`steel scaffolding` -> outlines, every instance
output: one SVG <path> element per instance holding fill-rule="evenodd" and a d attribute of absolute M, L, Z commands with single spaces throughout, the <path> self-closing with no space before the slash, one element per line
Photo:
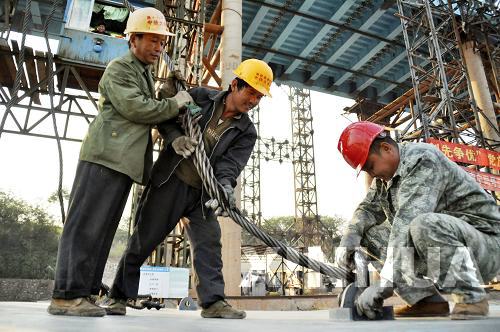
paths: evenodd
<path fill-rule="evenodd" d="M 315 174 L 315 168 L 312 119 L 310 91 L 301 88 L 289 87 L 289 99 L 291 104 L 293 160 L 294 172 L 295 206 L 295 221 L 301 230 L 301 237 L 295 240 L 300 247 L 307 247 L 321 244 L 320 237 L 320 225 L 317 207 L 317 198 Z"/>
<path fill-rule="evenodd" d="M 500 144 L 498 140 L 486 137 L 483 133 L 487 129 L 492 129 L 498 136 L 498 121 L 491 122 L 478 106 L 467 69 L 467 60 L 464 56 L 465 43 L 472 42 L 477 50 L 490 55 L 490 60 L 498 56 L 499 39 L 498 20 L 499 11 L 494 2 L 472 1 L 407 1 L 399 0 L 398 6 L 408 57 L 414 93 L 407 101 L 412 114 L 405 123 L 399 122 L 401 139 L 406 140 L 426 140 L 431 137 L 460 143 L 480 146 L 486 148 L 495 149 Z M 488 73 L 493 77 L 490 90 L 498 97 L 497 69 L 495 67 L 496 60 L 490 61 Z"/>
<path fill-rule="evenodd" d="M 156 7 L 163 12 L 167 20 L 167 24 L 169 31 L 175 33 L 174 39 L 164 48 L 173 63 L 175 69 L 180 70 L 187 82 L 191 86 L 199 86 L 201 82 L 203 70 L 203 64 L 202 60 L 204 40 L 203 29 L 205 18 L 205 0 L 178 0 L 176 1 L 168 0 L 157 1 Z M 156 72 L 165 74 L 169 67 L 160 62 L 160 69 Z M 161 81 L 165 76 L 158 75 L 158 80 Z"/>
<path fill-rule="evenodd" d="M 259 118 L 260 109 L 258 106 L 253 109 L 249 115 L 256 128 L 258 138 L 253 151 L 242 175 L 241 207 L 244 214 L 248 216 L 260 227 L 262 219 L 260 193 L 260 168 L 261 150 L 260 127 L 260 116 Z"/>
<path fill-rule="evenodd" d="M 273 138 L 260 138 L 258 111 L 251 114 L 258 131 L 258 139 L 249 163 L 243 172 L 243 197 L 242 206 L 247 215 L 254 216 L 256 223 L 262 223 L 262 213 L 260 209 L 260 160 L 284 162 L 292 162 L 294 167 L 295 221 L 293 227 L 299 230 L 299 236 L 291 240 L 292 245 L 299 247 L 305 247 L 322 244 L 322 225 L 319 218 L 317 208 L 313 136 L 314 132 L 312 121 L 310 91 L 298 88 L 289 87 L 288 92 L 291 110 L 292 124 L 292 142 L 287 140 L 279 141 Z"/>
<path fill-rule="evenodd" d="M 75 129 L 87 126 L 97 114 L 97 85 L 105 69 L 104 65 L 89 62 L 85 63 L 60 58 L 51 51 L 41 52 L 19 44 L 13 39 L 10 43 L 5 39 L 0 38 L 0 67 L 6 69 L 0 73 L 0 105 L 7 109 L 1 116 L 0 137 L 3 133 L 15 134 L 77 142 L 81 142 L 85 133 Z M 176 31 L 176 36 L 168 40 L 165 50 L 173 63 L 185 76 L 190 87 L 200 85 L 203 70 L 202 57 L 204 12 L 205 8 L 204 0 L 165 1 L 158 1 L 157 8 L 163 11 L 171 31 Z M 157 265 L 185 266 L 189 264 L 189 245 L 181 223 L 155 251 L 149 259 L 150 264 Z M 23 39 L 29 33 L 34 33 L 29 7 L 24 10 Z M 168 66 L 161 61 L 155 68 L 155 78 L 159 83 L 168 75 Z M 136 186 L 132 192 L 132 213 L 129 228 L 133 225 L 133 218 L 142 187 Z M 0 27 L 6 36 L 10 33 L 10 26 L 5 24 Z M 125 7 L 133 9 L 128 1 L 122 1 Z M 46 30 L 36 32 L 43 35 L 47 37 Z M 54 0 L 54 6 L 60 5 L 60 1 Z"/>

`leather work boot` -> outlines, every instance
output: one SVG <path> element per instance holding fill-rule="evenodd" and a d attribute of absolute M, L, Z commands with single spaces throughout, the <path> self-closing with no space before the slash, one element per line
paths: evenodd
<path fill-rule="evenodd" d="M 201 314 L 202 318 L 214 318 L 235 319 L 242 319 L 246 317 L 246 313 L 243 311 L 235 309 L 224 300 L 219 300 L 207 308 L 202 309 Z"/>
<path fill-rule="evenodd" d="M 428 302 L 420 301 L 412 306 L 407 305 L 403 305 L 395 306 L 394 311 L 394 317 L 433 317 L 448 316 L 450 311 L 448 302 Z"/>
<path fill-rule="evenodd" d="M 123 299 L 115 298 L 110 298 L 109 303 L 105 308 L 106 314 L 109 315 L 126 315 L 126 308 L 127 300 Z"/>
<path fill-rule="evenodd" d="M 82 298 L 68 299 L 52 299 L 51 303 L 47 309 L 48 313 L 54 315 L 78 316 L 93 317 L 103 317 L 106 313 L 104 309 L 90 302 L 87 298 L 81 297 Z"/>
<path fill-rule="evenodd" d="M 456 303 L 450 316 L 452 320 L 462 320 L 479 319 L 483 319 L 488 317 L 489 311 L 489 305 L 487 299 L 483 299 L 482 301 L 475 303 Z"/>
<path fill-rule="evenodd" d="M 88 298 L 89 302 L 93 304 L 98 305 L 99 297 L 98 295 L 90 295 Z"/>

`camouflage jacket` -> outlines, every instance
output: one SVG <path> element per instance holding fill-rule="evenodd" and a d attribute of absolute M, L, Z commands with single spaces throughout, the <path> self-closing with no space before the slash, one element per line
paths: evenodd
<path fill-rule="evenodd" d="M 379 179 L 374 180 L 365 198 L 355 211 L 346 231 L 363 236 L 364 232 L 374 225 L 382 223 L 387 220 L 392 226 L 387 246 L 393 249 L 394 261 L 386 262 L 385 268 L 401 266 L 401 258 L 398 254 L 398 248 L 412 247 L 409 231 L 409 224 L 418 216 L 425 213 L 440 213 L 460 218 L 482 232 L 494 235 L 500 235 L 500 210 L 494 199 L 465 171 L 449 159 L 433 145 L 424 143 L 403 143 L 398 145 L 400 154 L 400 163 L 392 179 L 387 183 Z"/>

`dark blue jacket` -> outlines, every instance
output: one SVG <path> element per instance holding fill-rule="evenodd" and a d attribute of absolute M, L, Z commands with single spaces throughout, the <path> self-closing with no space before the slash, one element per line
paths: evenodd
<path fill-rule="evenodd" d="M 241 119 L 234 119 L 230 127 L 225 130 L 209 156 L 211 165 L 212 165 L 216 179 L 223 185 L 228 184 L 235 188 L 236 184 L 236 180 L 245 166 L 252 152 L 257 136 L 255 127 L 247 114 L 242 114 Z M 176 120 L 170 120 L 158 125 L 158 129 L 164 140 L 164 147 L 153 167 L 151 177 L 152 184 L 156 186 L 160 186 L 166 182 L 174 172 L 183 157 L 175 153 L 171 144 L 174 139 L 184 134 L 183 130 L 180 125 Z M 199 124 L 204 132 L 209 121 L 213 115 L 216 108 L 223 100 L 228 91 L 221 92 L 199 87 L 188 91 L 194 100 L 202 109 L 202 115 Z"/>

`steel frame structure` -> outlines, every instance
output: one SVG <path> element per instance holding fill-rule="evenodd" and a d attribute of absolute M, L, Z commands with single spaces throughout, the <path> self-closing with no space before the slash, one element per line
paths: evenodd
<path fill-rule="evenodd" d="M 320 236 L 321 230 L 317 207 L 317 196 L 315 174 L 315 166 L 313 136 L 314 132 L 312 123 L 313 119 L 311 111 L 311 104 L 310 91 L 301 88 L 289 87 L 289 99 L 291 104 L 293 160 L 294 172 L 295 208 L 295 220 L 296 224 L 300 225 L 301 233 L 301 237 L 296 240 L 300 247 L 308 247 L 314 245 L 321 245 Z"/>
<path fill-rule="evenodd" d="M 7 108 L 1 115 L 0 138 L 3 133 L 16 134 L 76 142 L 81 142 L 84 133 L 75 133 L 74 128 L 82 124 L 88 125 L 97 114 L 97 83 L 105 68 L 96 65 L 68 62 L 54 57 L 50 51 L 45 53 L 18 46 L 17 42 L 12 41 L 12 46 L 4 39 L 0 39 L 0 66 L 7 70 L 0 75 L 0 106 Z M 164 0 L 156 6 L 164 12 L 171 31 L 176 31 L 176 36 L 170 40 L 165 49 L 176 69 L 181 70 L 190 86 L 200 85 L 203 67 L 202 60 L 204 9 L 204 0 L 190 0 L 172 1 Z M 153 265 L 189 266 L 190 262 L 189 244 L 184 234 L 183 227 L 177 227 L 155 251 L 148 261 Z M 168 73 L 168 66 L 160 60 L 155 69 L 156 80 L 161 82 Z M 136 209 L 141 190 L 140 186 L 134 186 L 132 193 L 132 217 Z M 27 31 L 31 32 L 31 15 L 25 14 Z M 9 27 L 2 26 L 2 33 L 9 34 Z M 130 3 L 124 0 L 123 5 L 131 9 Z M 95 77 L 81 74 L 91 71 Z M 129 222 L 129 229 L 133 222 L 133 216 Z M 21 53 L 24 57 L 19 61 Z M 48 60 L 53 57 L 53 63 Z"/>
<path fill-rule="evenodd" d="M 260 126 L 260 116 L 259 118 L 260 109 L 257 105 L 249 114 L 256 129 L 258 138 L 255 144 L 254 149 L 246 166 L 242 174 L 241 193 L 241 206 L 243 213 L 249 217 L 260 227 L 262 220 L 260 193 L 260 169 L 261 151 Z"/>
<path fill-rule="evenodd" d="M 244 212 L 251 217 L 259 226 L 262 221 L 262 212 L 260 208 L 260 161 L 292 162 L 294 169 L 295 221 L 292 227 L 298 230 L 299 236 L 289 241 L 293 246 L 301 248 L 317 245 L 322 245 L 328 237 L 321 222 L 317 208 L 314 154 L 313 130 L 310 91 L 301 88 L 287 87 L 291 110 L 292 130 L 292 141 L 278 141 L 273 138 L 261 138 L 260 133 L 259 109 L 254 110 L 251 115 L 257 130 L 258 138 L 249 162 L 243 172 L 242 191 L 242 207 Z"/>
<path fill-rule="evenodd" d="M 491 10 L 488 5 L 478 1 L 448 1 L 444 0 L 434 1 L 416 1 L 398 0 L 398 6 L 410 67 L 410 72 L 413 84 L 413 94 L 407 101 L 412 115 L 392 124 L 399 127 L 401 140 L 425 140 L 431 137 L 493 149 L 499 146 L 500 142 L 485 138 L 478 118 L 485 115 L 477 105 L 468 75 L 463 52 L 463 43 L 467 40 L 473 40 L 477 47 L 482 44 L 486 49 L 488 54 L 497 54 L 499 35 L 498 27 L 493 27 L 487 17 Z M 498 97 L 497 70 L 492 60 L 490 71 L 496 79 L 492 89 Z M 492 36 L 497 43 L 491 52 L 487 42 Z M 498 122 L 488 124 L 498 135 Z M 485 38 L 484 32 L 489 33 Z"/>
<path fill-rule="evenodd" d="M 170 31 L 175 32 L 175 38 L 165 47 L 165 51 L 169 55 L 175 69 L 180 70 L 187 82 L 191 86 L 199 86 L 202 80 L 203 66 L 202 58 L 203 54 L 204 38 L 205 4 L 205 0 L 162 0 L 157 2 L 156 7 L 163 12 L 167 20 L 167 25 Z M 161 81 L 167 76 L 161 76 L 168 72 L 168 65 L 160 61 L 157 80 Z"/>

